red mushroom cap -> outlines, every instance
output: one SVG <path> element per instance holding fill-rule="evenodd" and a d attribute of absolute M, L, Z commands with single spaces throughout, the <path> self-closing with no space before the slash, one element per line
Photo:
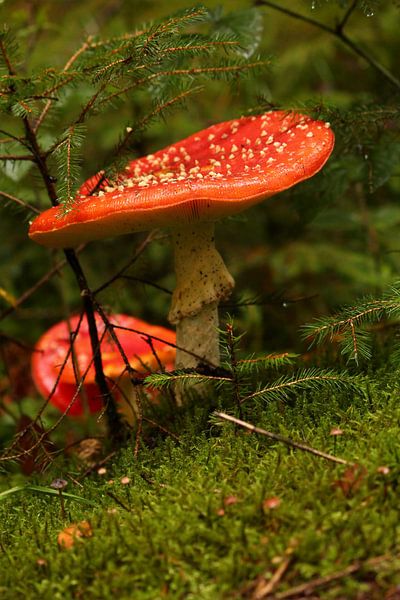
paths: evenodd
<path fill-rule="evenodd" d="M 275 111 L 264 114 L 216 124 L 162 150 L 131 162 L 115 183 L 101 182 L 94 194 L 90 195 L 102 178 L 101 174 L 92 177 L 81 188 L 71 211 L 64 215 L 62 207 L 51 208 L 37 217 L 31 225 L 29 235 L 35 242 L 52 247 L 70 247 L 86 241 L 158 227 L 179 226 L 198 221 L 210 221 L 239 212 L 256 203 L 288 188 L 312 176 L 322 168 L 333 149 L 334 136 L 328 124 L 301 114 Z"/>
<path fill-rule="evenodd" d="M 156 336 L 152 341 L 154 350 L 161 364 L 168 367 L 173 365 L 175 357 L 175 342 L 175 333 L 163 327 L 150 325 L 139 319 L 123 314 L 109 316 L 110 322 L 128 329 L 116 329 L 115 331 L 132 367 L 138 371 L 139 377 L 159 368 L 159 364 L 149 345 L 146 341 L 146 336 Z M 43 396 L 47 398 L 53 388 L 70 346 L 70 331 L 75 332 L 81 318 L 77 314 L 68 321 L 61 321 L 49 329 L 37 342 L 32 358 L 32 374 L 35 385 Z M 95 383 L 95 373 L 93 364 L 91 364 L 92 354 L 87 319 L 83 318 L 74 343 L 74 349 L 80 377 L 88 370 L 84 383 L 89 412 L 97 412 L 103 407 L 100 390 Z M 117 347 L 108 333 L 102 338 L 105 326 L 100 316 L 96 314 L 96 322 L 100 339 L 104 371 L 106 376 L 115 381 L 125 372 L 125 364 Z M 70 355 L 64 367 L 59 382 L 50 402 L 60 410 L 64 412 L 71 402 L 77 388 L 73 363 Z M 78 416 L 83 414 L 82 398 L 78 396 L 69 410 L 69 416 Z"/>

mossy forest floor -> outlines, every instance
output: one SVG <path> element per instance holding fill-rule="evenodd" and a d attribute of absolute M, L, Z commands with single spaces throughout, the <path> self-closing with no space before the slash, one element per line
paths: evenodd
<path fill-rule="evenodd" d="M 126 448 L 106 464 L 106 473 L 100 475 L 96 470 L 75 484 L 68 477 L 81 478 L 76 462 L 57 462 L 48 470 L 28 483 L 47 487 L 54 477 L 69 479 L 67 491 L 93 502 L 89 505 L 75 499 L 65 499 L 66 514 L 62 516 L 58 497 L 26 490 L 0 498 L 0 597 L 5 600 L 38 598 L 52 600 L 116 598 L 146 600 L 169 598 L 201 600 L 255 598 L 400 599 L 399 516 L 399 426 L 400 414 L 398 375 L 384 372 L 370 380 L 368 392 L 362 396 L 305 395 L 284 406 L 271 403 L 252 415 L 247 407 L 246 420 L 359 464 L 354 468 L 338 465 L 227 424 L 222 426 L 209 419 L 209 407 L 190 406 L 178 416 L 179 440 L 159 435 L 140 450 L 138 459 L 134 461 L 132 448 Z M 90 522 L 91 536 L 76 539 L 72 549 L 59 549 L 56 536 L 71 523 Z M 21 475 L 4 473 L 1 482 L 2 491 L 27 482 Z M 332 428 L 342 429 L 342 435 L 332 436 Z"/>

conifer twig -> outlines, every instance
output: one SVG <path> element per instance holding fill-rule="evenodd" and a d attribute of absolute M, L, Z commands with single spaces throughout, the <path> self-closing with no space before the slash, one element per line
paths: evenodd
<path fill-rule="evenodd" d="M 78 57 L 90 47 L 91 38 L 92 39 L 90 35 L 88 38 L 81 46 L 68 60 L 64 67 L 63 71 L 65 72 L 69 70 L 72 65 L 78 58 Z M 48 100 L 37 120 L 34 127 L 34 132 L 36 133 L 43 122 L 51 106 L 52 102 L 51 100 Z"/>
<path fill-rule="evenodd" d="M 66 258 L 74 274 L 80 290 L 83 304 L 87 319 L 95 372 L 95 381 L 99 387 L 105 408 L 111 437 L 115 442 L 119 442 L 124 436 L 124 429 L 121 417 L 117 410 L 115 400 L 110 391 L 104 374 L 100 344 L 95 317 L 92 293 L 88 286 L 85 274 L 74 250 L 68 247 L 64 252 Z M 33 155 L 51 203 L 54 207 L 59 204 L 58 195 L 54 183 L 55 179 L 51 176 L 46 157 L 41 149 L 35 129 L 28 117 L 24 115 L 21 119 L 25 132 L 26 140 Z M 4 44 L 0 39 L 0 51 L 11 77 L 17 74 L 10 60 Z"/>
<path fill-rule="evenodd" d="M 217 417 L 233 423 L 250 431 L 267 437 L 273 440 L 280 442 L 297 449 L 307 452 L 324 459 L 335 463 L 350 466 L 352 463 L 343 459 L 321 451 L 301 443 L 296 442 L 291 439 L 281 435 L 270 432 L 262 428 L 257 427 L 249 423 L 236 418 L 228 414 L 220 412 L 214 412 L 213 414 Z"/>
<path fill-rule="evenodd" d="M 245 63 L 237 65 L 202 67 L 197 67 L 182 69 L 174 69 L 162 71 L 158 71 L 138 80 L 131 84 L 104 98 L 99 104 L 99 106 L 141 85 L 148 83 L 157 78 L 162 77 L 183 76 L 181 75 L 193 76 L 205 74 L 222 73 L 238 73 L 245 70 L 257 68 L 264 65 L 269 64 L 269 61 L 257 61 L 253 63 Z"/>

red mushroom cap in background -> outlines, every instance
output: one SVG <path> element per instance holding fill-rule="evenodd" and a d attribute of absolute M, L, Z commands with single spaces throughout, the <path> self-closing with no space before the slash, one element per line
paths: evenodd
<path fill-rule="evenodd" d="M 175 344 L 175 332 L 163 327 L 150 325 L 142 320 L 122 314 L 108 316 L 111 323 L 128 329 L 115 329 L 116 334 L 126 354 L 131 366 L 138 371 L 138 376 L 147 374 L 154 370 L 159 370 L 159 362 L 164 366 L 172 368 L 175 358 L 175 348 L 169 344 Z M 43 397 L 47 398 L 54 386 L 70 346 L 70 331 L 75 332 L 81 317 L 77 315 L 70 318 L 69 323 L 62 321 L 51 327 L 37 342 L 32 358 L 32 375 L 35 385 Z M 95 370 L 92 361 L 92 352 L 87 321 L 84 316 L 74 343 L 74 349 L 80 377 L 89 368 L 84 381 L 85 394 L 90 412 L 99 412 L 103 407 L 100 391 L 95 382 Z M 96 320 L 101 346 L 104 374 L 115 382 L 125 372 L 125 364 L 117 347 L 107 332 L 103 338 L 105 326 L 100 316 L 96 313 Z M 62 372 L 55 392 L 49 402 L 63 412 L 67 409 L 76 391 L 77 387 L 72 358 L 70 355 Z M 84 413 L 81 395 L 77 397 L 68 412 L 69 416 L 78 416 Z M 155 356 L 146 340 L 149 335 L 160 339 L 152 339 Z"/>
<path fill-rule="evenodd" d="M 34 241 L 49 247 L 71 247 L 87 241 L 159 227 L 183 226 L 196 221 L 211 221 L 239 212 L 256 203 L 311 177 L 321 169 L 331 154 L 334 144 L 334 136 L 328 124 L 301 114 L 281 111 L 271 112 L 216 124 L 162 150 L 131 162 L 115 183 L 101 182 L 102 174 L 98 174 L 90 179 L 82 186 L 72 209 L 65 215 L 62 207 L 55 207 L 45 211 L 32 222 L 29 234 Z"/>

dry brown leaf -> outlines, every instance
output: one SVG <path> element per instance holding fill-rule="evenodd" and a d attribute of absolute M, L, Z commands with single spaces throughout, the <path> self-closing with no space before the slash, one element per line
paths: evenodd
<path fill-rule="evenodd" d="M 69 549 L 73 547 L 77 539 L 91 537 L 93 533 L 92 527 L 89 521 L 84 520 L 78 523 L 74 523 L 70 525 L 58 534 L 57 541 L 59 547 L 65 549 Z"/>
<path fill-rule="evenodd" d="M 333 486 L 337 488 L 341 489 L 345 496 L 348 496 L 359 489 L 361 485 L 367 474 L 367 470 L 362 466 L 358 464 L 355 464 L 348 467 L 344 472 L 342 476 L 339 480 L 334 481 Z"/>

